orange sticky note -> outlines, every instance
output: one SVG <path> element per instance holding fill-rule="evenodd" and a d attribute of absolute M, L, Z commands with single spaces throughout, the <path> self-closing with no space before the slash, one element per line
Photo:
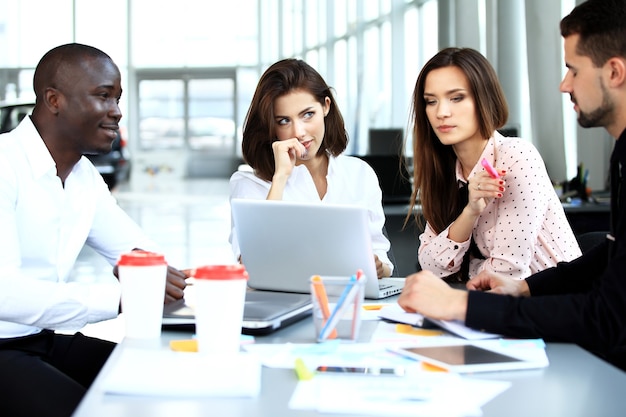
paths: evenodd
<path fill-rule="evenodd" d="M 426 362 L 422 362 L 421 365 L 423 370 L 433 372 L 449 372 L 445 369 L 432 364 Z"/>
<path fill-rule="evenodd" d="M 189 339 L 185 340 L 174 340 L 170 341 L 170 349 L 174 351 L 185 352 L 198 352 L 198 345 L 197 340 L 193 339 Z"/>
<path fill-rule="evenodd" d="M 384 305 L 380 304 L 364 304 L 362 307 L 363 309 L 368 310 L 380 310 L 382 309 Z"/>
<path fill-rule="evenodd" d="M 436 330 L 416 328 L 410 325 L 406 324 L 396 324 L 396 332 L 400 333 L 405 334 L 420 336 L 439 336 L 444 334 L 442 331 Z"/>

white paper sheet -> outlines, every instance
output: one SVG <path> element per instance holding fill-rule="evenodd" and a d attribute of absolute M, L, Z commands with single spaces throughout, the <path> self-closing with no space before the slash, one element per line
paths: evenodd
<path fill-rule="evenodd" d="M 296 359 L 301 359 L 309 369 L 314 370 L 317 366 L 372 367 L 391 367 L 402 366 L 409 367 L 417 365 L 417 361 L 390 352 L 385 344 L 363 343 L 335 343 L 334 341 L 317 344 L 255 344 L 244 346 L 245 350 L 254 354 L 261 359 L 263 365 L 268 367 L 293 369 Z"/>
<path fill-rule="evenodd" d="M 450 321 L 436 320 L 428 319 L 432 322 L 436 324 L 442 328 L 458 336 L 468 340 L 477 340 L 499 338 L 503 336 L 499 334 L 490 333 L 473 329 L 468 327 L 463 323 L 459 321 Z"/>
<path fill-rule="evenodd" d="M 409 313 L 404 310 L 397 304 L 394 305 L 386 306 L 380 310 L 378 315 L 380 318 L 389 320 L 400 323 L 413 325 L 414 326 L 421 327 L 423 324 L 424 318 L 421 314 L 415 313 Z"/>
<path fill-rule="evenodd" d="M 456 374 L 423 372 L 410 377 L 370 376 L 316 376 L 312 381 L 300 381 L 289 402 L 289 407 L 295 409 L 312 409 L 321 412 L 356 414 L 363 415 L 453 417 L 483 415 L 480 407 L 511 386 L 510 382 L 484 380 L 462 377 Z M 454 401 L 450 401 L 451 395 L 455 396 Z"/>
<path fill-rule="evenodd" d="M 103 385 L 105 391 L 112 394 L 133 395 L 187 397 L 253 397 L 259 395 L 261 383 L 261 363 L 255 355 L 244 353 L 229 356 L 147 349 L 125 348 L 117 359 L 115 365 L 105 377 Z"/>

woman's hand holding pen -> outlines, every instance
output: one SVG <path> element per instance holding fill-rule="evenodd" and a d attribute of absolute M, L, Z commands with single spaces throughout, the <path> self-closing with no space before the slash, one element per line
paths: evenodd
<path fill-rule="evenodd" d="M 496 178 L 491 177 L 486 171 L 478 171 L 468 182 L 468 203 L 467 208 L 476 216 L 480 214 L 485 208 L 490 198 L 501 198 L 505 190 L 505 182 L 502 177 Z M 500 171 L 500 176 L 504 175 L 505 171 Z"/>

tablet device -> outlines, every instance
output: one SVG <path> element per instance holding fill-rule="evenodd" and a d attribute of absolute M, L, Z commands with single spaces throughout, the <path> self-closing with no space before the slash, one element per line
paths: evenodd
<path fill-rule="evenodd" d="M 484 372 L 540 368 L 548 365 L 547 360 L 535 361 L 524 359 L 471 344 L 465 344 L 463 345 L 435 346 L 425 347 L 405 347 L 391 349 L 397 353 L 454 372 L 463 373 Z"/>

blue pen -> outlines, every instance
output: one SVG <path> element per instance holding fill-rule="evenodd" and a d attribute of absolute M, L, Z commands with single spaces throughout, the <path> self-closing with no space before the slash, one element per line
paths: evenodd
<path fill-rule="evenodd" d="M 334 309 L 329 318 L 322 329 L 320 333 L 319 339 L 324 340 L 328 337 L 328 333 L 336 326 L 338 321 L 341 316 L 339 312 L 343 310 L 343 306 L 348 300 L 348 295 L 351 291 L 357 281 L 356 275 L 352 275 L 349 282 L 344 289 Z"/>

